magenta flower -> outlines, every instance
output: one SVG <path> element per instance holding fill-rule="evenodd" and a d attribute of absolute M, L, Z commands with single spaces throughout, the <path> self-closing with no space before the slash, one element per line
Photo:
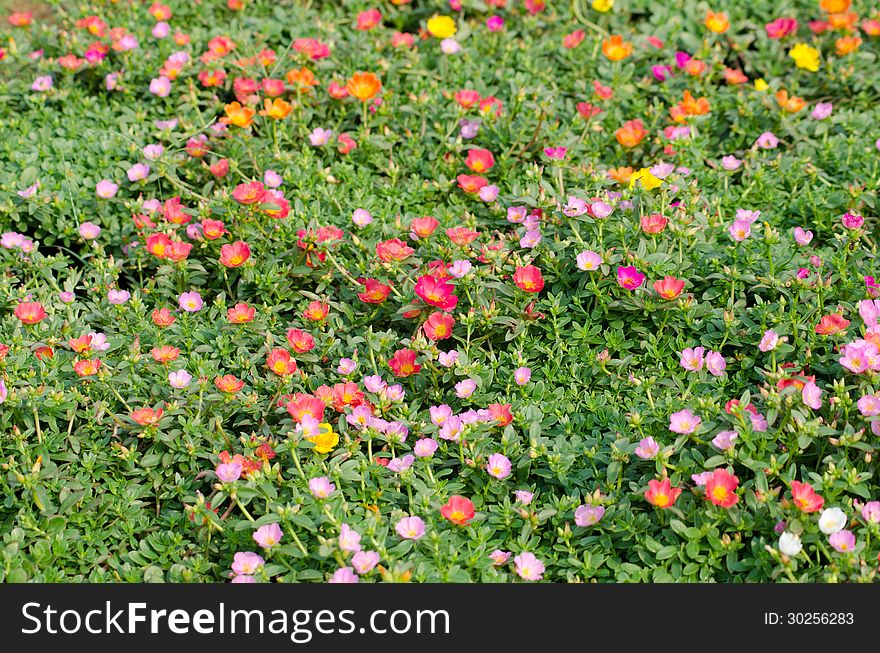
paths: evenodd
<path fill-rule="evenodd" d="M 545 569 L 545 565 L 533 554 L 529 552 L 524 552 L 514 558 L 515 573 L 523 579 L 530 581 L 537 581 L 542 579 Z"/>
<path fill-rule="evenodd" d="M 280 543 L 283 536 L 283 531 L 277 523 L 272 523 L 259 527 L 253 534 L 253 538 L 258 545 L 264 549 L 269 549 Z"/>
<path fill-rule="evenodd" d="M 567 147 L 548 147 L 544 149 L 544 152 L 547 157 L 553 160 L 558 160 L 560 161 L 565 159 L 567 152 Z"/>
<path fill-rule="evenodd" d="M 681 434 L 691 434 L 697 431 L 701 424 L 701 418 L 695 415 L 688 409 L 684 409 L 674 413 L 670 417 L 669 431 Z"/>
<path fill-rule="evenodd" d="M 231 566 L 232 571 L 239 575 L 251 575 L 257 573 L 265 564 L 265 560 L 259 555 L 253 552 L 237 552 L 234 556 L 233 562 Z"/>
<path fill-rule="evenodd" d="M 512 468 L 511 461 L 505 456 L 502 454 L 496 453 L 489 456 L 487 464 L 487 470 L 490 475 L 497 479 L 502 480 L 510 476 Z"/>
<path fill-rule="evenodd" d="M 425 532 L 425 525 L 422 519 L 416 515 L 404 518 L 397 522 L 395 529 L 399 536 L 405 539 L 417 540 L 424 536 Z"/>
<path fill-rule="evenodd" d="M 308 484 L 309 490 L 313 497 L 320 499 L 328 498 L 336 490 L 336 486 L 326 477 L 317 477 L 309 480 Z"/>
<path fill-rule="evenodd" d="M 503 27 L 504 23 L 504 19 L 500 16 L 495 15 L 490 17 L 486 20 L 486 24 L 487 28 L 490 32 L 496 32 L 500 31 Z"/>
<path fill-rule="evenodd" d="M 634 290 L 641 286 L 645 279 L 645 275 L 641 273 L 633 266 L 619 266 L 617 269 L 617 281 L 620 286 L 628 290 Z"/>
<path fill-rule="evenodd" d="M 863 216 L 847 213 L 842 216 L 841 221 L 845 228 L 850 229 L 850 230 L 860 228 L 864 224 L 864 220 Z"/>
<path fill-rule="evenodd" d="M 582 527 L 589 527 L 594 525 L 601 520 L 605 513 L 605 508 L 602 506 L 596 506 L 589 504 L 579 506 L 576 510 L 574 517 L 576 525 Z"/>

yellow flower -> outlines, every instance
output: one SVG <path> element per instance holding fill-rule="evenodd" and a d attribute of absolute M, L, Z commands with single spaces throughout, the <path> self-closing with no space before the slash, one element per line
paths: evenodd
<path fill-rule="evenodd" d="M 805 69 L 815 73 L 819 68 L 819 63 L 820 51 L 803 43 L 798 43 L 790 50 L 789 54 L 795 61 L 797 67 Z"/>
<path fill-rule="evenodd" d="M 330 424 L 322 422 L 319 426 L 319 435 L 307 439 L 315 445 L 314 450 L 318 453 L 325 454 L 333 450 L 339 444 L 339 438 L 338 434 L 334 433 Z"/>
<path fill-rule="evenodd" d="M 433 36 L 440 39 L 444 39 L 452 37 L 457 31 L 456 25 L 452 17 L 435 15 L 427 21 L 427 31 Z"/>
<path fill-rule="evenodd" d="M 631 189 L 635 184 L 638 180 L 642 187 L 647 190 L 652 190 L 662 185 L 662 180 L 658 178 L 651 173 L 649 168 L 641 168 L 641 169 L 633 173 L 630 179 L 629 186 Z"/>
<path fill-rule="evenodd" d="M 597 11 L 603 13 L 610 11 L 613 7 L 614 3 L 614 0 L 593 0 L 592 4 L 592 8 Z"/>
<path fill-rule="evenodd" d="M 766 91 L 769 87 L 768 83 L 762 78 L 760 78 L 755 81 L 754 85 L 756 90 L 761 92 Z"/>

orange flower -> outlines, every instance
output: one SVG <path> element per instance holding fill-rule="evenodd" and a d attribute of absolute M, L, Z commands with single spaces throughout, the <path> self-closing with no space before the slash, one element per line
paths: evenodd
<path fill-rule="evenodd" d="M 381 88 L 381 82 L 377 76 L 372 73 L 356 72 L 348 81 L 346 85 L 346 89 L 348 93 L 363 102 L 367 102 L 377 95 Z"/>
<path fill-rule="evenodd" d="M 156 347 L 151 350 L 151 354 L 154 360 L 159 363 L 166 364 L 174 361 L 179 357 L 180 349 L 169 345 L 164 345 L 160 347 Z"/>
<path fill-rule="evenodd" d="M 622 35 L 612 35 L 602 43 L 602 52 L 610 61 L 619 61 L 631 55 L 633 50 L 632 44 L 623 40 Z"/>
<path fill-rule="evenodd" d="M 677 122 L 683 122 L 690 116 L 696 116 L 708 114 L 710 111 L 710 105 L 707 97 L 694 98 L 689 90 L 685 90 L 681 101 L 670 109 L 670 114 L 673 120 Z"/>
<path fill-rule="evenodd" d="M 723 73 L 726 81 L 729 85 L 738 85 L 743 84 L 749 81 L 749 77 L 741 71 L 736 69 L 725 68 Z"/>
<path fill-rule="evenodd" d="M 628 184 L 635 170 L 631 167 L 622 166 L 615 168 L 609 169 L 607 173 L 610 178 L 621 184 Z"/>
<path fill-rule="evenodd" d="M 243 107 L 237 100 L 224 106 L 226 115 L 220 118 L 220 123 L 229 124 L 243 128 L 249 127 L 252 123 L 255 110 L 249 107 Z"/>
<path fill-rule="evenodd" d="M 844 12 L 848 10 L 852 0 L 820 0 L 820 8 L 825 11 L 831 14 Z"/>
<path fill-rule="evenodd" d="M 727 14 L 723 12 L 714 12 L 709 10 L 705 18 L 705 25 L 712 33 L 724 33 L 729 29 L 730 23 Z"/>
<path fill-rule="evenodd" d="M 99 359 L 87 359 L 85 360 L 80 360 L 75 362 L 73 366 L 77 375 L 81 377 L 96 375 L 102 364 Z"/>
<path fill-rule="evenodd" d="M 324 320 L 329 313 L 329 304 L 320 301 L 314 300 L 309 303 L 303 314 L 304 319 L 314 322 L 320 322 Z"/>
<path fill-rule="evenodd" d="M 304 67 L 299 69 L 292 69 L 287 72 L 286 77 L 288 83 L 300 90 L 307 90 L 318 83 L 311 70 Z"/>
<path fill-rule="evenodd" d="M 843 12 L 841 13 L 833 13 L 828 16 L 828 23 L 832 30 L 851 32 L 855 30 L 856 23 L 858 22 L 858 15 L 853 12 Z"/>
<path fill-rule="evenodd" d="M 265 109 L 259 112 L 261 116 L 267 116 L 277 120 L 285 119 L 292 111 L 292 106 L 287 102 L 281 98 L 276 98 L 273 100 L 265 99 L 264 103 Z"/>
<path fill-rule="evenodd" d="M 624 125 L 615 131 L 615 136 L 618 142 L 623 146 L 629 148 L 636 147 L 646 137 L 648 133 L 645 129 L 642 121 L 638 119 L 634 119 L 626 122 Z"/>
<path fill-rule="evenodd" d="M 853 52 L 859 48 L 863 41 L 859 36 L 845 36 L 836 40 L 835 44 L 837 56 L 844 56 Z"/>
<path fill-rule="evenodd" d="M 292 358 L 289 352 L 281 348 L 277 348 L 270 351 L 266 363 L 268 368 L 277 375 L 281 377 L 291 375 L 297 371 L 297 364 Z"/>
<path fill-rule="evenodd" d="M 143 407 L 132 412 L 130 416 L 133 421 L 142 426 L 149 426 L 157 424 L 163 415 L 163 409 L 161 408 L 155 410 L 150 407 Z"/>
<path fill-rule="evenodd" d="M 216 387 L 222 392 L 229 394 L 235 394 L 244 386 L 244 382 L 233 375 L 229 374 L 216 377 L 214 381 Z"/>
<path fill-rule="evenodd" d="M 846 329 L 849 325 L 850 321 L 844 318 L 841 314 L 834 313 L 823 316 L 818 324 L 815 328 L 815 333 L 822 335 L 834 335 Z"/>
<path fill-rule="evenodd" d="M 789 96 L 788 92 L 784 89 L 777 92 L 775 97 L 778 104 L 782 109 L 790 113 L 795 113 L 803 109 L 806 105 L 805 100 L 796 96 Z"/>

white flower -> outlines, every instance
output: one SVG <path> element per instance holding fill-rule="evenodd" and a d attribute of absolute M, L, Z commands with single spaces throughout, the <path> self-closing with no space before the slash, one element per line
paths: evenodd
<path fill-rule="evenodd" d="M 780 552 L 788 556 L 793 557 L 798 555 L 802 549 L 802 543 L 798 535 L 786 531 L 780 536 L 779 543 L 779 548 Z"/>
<path fill-rule="evenodd" d="M 819 518 L 819 528 L 824 534 L 829 535 L 839 532 L 846 526 L 848 520 L 845 513 L 838 507 L 823 510 Z"/>

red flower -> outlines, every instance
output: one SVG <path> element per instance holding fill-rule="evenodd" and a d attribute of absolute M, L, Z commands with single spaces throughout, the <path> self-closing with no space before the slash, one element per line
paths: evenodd
<path fill-rule="evenodd" d="M 395 376 L 400 377 L 408 377 L 419 373 L 422 365 L 416 364 L 417 352 L 409 349 L 398 349 L 388 361 L 388 364 Z"/>
<path fill-rule="evenodd" d="M 729 508 L 736 504 L 739 498 L 736 492 L 739 481 L 737 477 L 729 473 L 723 469 L 715 469 L 712 475 L 707 481 L 705 487 L 706 496 L 709 501 L 715 505 L 725 508 Z"/>
<path fill-rule="evenodd" d="M 161 408 L 155 410 L 150 407 L 143 407 L 132 412 L 130 416 L 133 421 L 142 426 L 149 426 L 157 424 L 163 415 L 163 409 Z"/>
<path fill-rule="evenodd" d="M 363 302 L 367 303 L 380 304 L 386 300 L 391 290 L 391 287 L 382 283 L 375 279 L 369 278 L 359 280 L 364 286 L 364 291 L 358 294 L 358 298 Z"/>
<path fill-rule="evenodd" d="M 672 507 L 682 492 L 681 488 L 673 488 L 668 477 L 661 481 L 653 480 L 649 481 L 649 486 L 644 495 L 646 500 L 653 505 L 660 508 L 665 509 Z"/>
<path fill-rule="evenodd" d="M 40 302 L 22 302 L 15 307 L 14 314 L 23 324 L 31 325 L 39 323 L 48 316 Z"/>
<path fill-rule="evenodd" d="M 579 102 L 576 106 L 578 112 L 583 119 L 588 120 L 602 112 L 602 109 L 588 102 Z"/>
<path fill-rule="evenodd" d="M 491 169 L 494 165 L 495 161 L 491 151 L 486 149 L 474 148 L 469 150 L 464 164 L 471 170 L 478 173 L 482 173 Z"/>
<path fill-rule="evenodd" d="M 384 262 L 397 261 L 402 261 L 409 257 L 414 253 L 414 249 L 408 246 L 398 238 L 394 238 L 386 241 L 381 241 L 376 244 L 376 252 L 379 259 Z"/>
<path fill-rule="evenodd" d="M 834 335 L 846 329 L 849 325 L 850 321 L 844 318 L 841 314 L 833 313 L 822 317 L 819 323 L 815 328 L 815 333 L 822 335 Z"/>
<path fill-rule="evenodd" d="M 251 251 L 249 245 L 243 241 L 237 241 L 231 244 L 226 244 L 221 247 L 220 252 L 220 257 L 219 262 L 224 266 L 228 268 L 234 268 L 239 267 L 245 263 L 251 256 Z"/>
<path fill-rule="evenodd" d="M 678 297 L 681 293 L 685 285 L 685 281 L 676 278 L 672 276 L 667 276 L 660 280 L 654 282 L 653 287 L 656 292 L 663 298 L 667 300 L 672 300 Z"/>
<path fill-rule="evenodd" d="M 812 513 L 821 509 L 824 504 L 824 498 L 815 492 L 814 488 L 809 484 L 803 483 L 796 481 L 791 481 L 791 488 L 794 503 L 800 510 L 806 513 Z"/>
<path fill-rule="evenodd" d="M 291 375 L 295 373 L 297 369 L 297 365 L 288 351 L 280 348 L 275 348 L 269 352 L 266 362 L 268 368 L 277 375 L 282 377 Z"/>
<path fill-rule="evenodd" d="M 436 341 L 448 338 L 452 335 L 453 328 L 455 324 L 454 318 L 447 313 L 439 312 L 434 312 L 428 318 L 422 326 L 426 336 L 433 341 Z"/>
<path fill-rule="evenodd" d="M 315 346 L 315 341 L 312 335 L 302 330 L 294 328 L 292 328 L 287 331 L 286 337 L 288 342 L 293 350 L 297 353 L 304 353 L 312 350 Z"/>
<path fill-rule="evenodd" d="M 447 503 L 441 506 L 440 511 L 441 515 L 452 523 L 458 525 L 465 525 L 471 521 L 475 515 L 474 504 L 468 499 L 459 495 L 452 495 L 447 502 Z"/>
<path fill-rule="evenodd" d="M 489 405 L 487 408 L 493 417 L 498 423 L 502 427 L 509 425 L 513 420 L 513 416 L 511 412 L 511 404 L 505 404 L 495 403 Z"/>
<path fill-rule="evenodd" d="M 430 275 L 424 275 L 419 277 L 414 288 L 414 293 L 427 304 L 437 307 L 444 311 L 452 311 L 456 306 L 458 302 L 458 296 L 453 294 L 454 288 L 452 284 Z"/>
<path fill-rule="evenodd" d="M 526 266 L 517 266 L 516 270 L 513 277 L 514 283 L 523 291 L 535 293 L 540 292 L 544 287 L 544 281 L 540 269 L 532 265 Z"/>

